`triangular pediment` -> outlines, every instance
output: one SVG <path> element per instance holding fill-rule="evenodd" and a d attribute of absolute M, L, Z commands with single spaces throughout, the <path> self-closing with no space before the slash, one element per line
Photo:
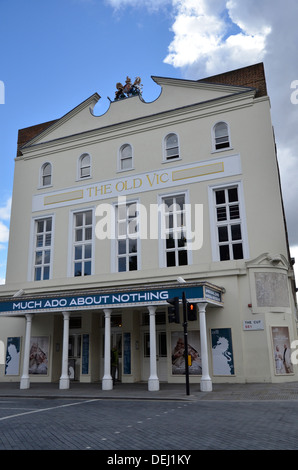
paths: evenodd
<path fill-rule="evenodd" d="M 92 110 L 100 98 L 99 94 L 95 93 L 61 118 L 51 122 L 47 125 L 45 125 L 43 130 L 38 129 L 43 125 L 34 126 L 31 128 L 31 137 L 34 132 L 34 128 L 36 128 L 36 132 L 34 136 L 30 138 L 25 144 L 19 147 L 21 151 L 31 147 L 38 143 L 40 143 L 58 139 L 71 134 L 76 123 L 81 123 L 92 114 Z M 26 129 L 24 129 L 24 134 L 26 134 Z"/>
<path fill-rule="evenodd" d="M 188 107 L 197 106 L 207 107 L 218 101 L 223 100 L 228 101 L 232 96 L 233 99 L 254 98 L 255 92 L 254 88 L 232 85 L 207 83 L 199 81 L 159 77 L 153 76 L 152 78 L 161 88 L 158 98 L 151 102 L 144 102 L 141 94 L 115 101 L 111 101 L 108 110 L 102 115 L 98 116 L 94 115 L 93 110 L 100 97 L 96 92 L 75 108 L 43 130 L 27 141 L 20 148 L 21 153 L 27 153 L 38 145 L 47 144 L 67 137 L 76 136 L 97 130 L 105 130 L 117 125 L 123 125 L 145 118 L 156 118 L 165 113 L 175 113 L 185 111 Z"/>

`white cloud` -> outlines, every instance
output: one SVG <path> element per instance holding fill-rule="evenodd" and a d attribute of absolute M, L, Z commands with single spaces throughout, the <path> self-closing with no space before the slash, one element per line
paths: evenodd
<path fill-rule="evenodd" d="M 298 245 L 298 220 L 297 211 L 298 183 L 297 185 L 298 177 L 298 167 L 297 154 L 294 153 L 293 149 L 289 147 L 285 147 L 281 144 L 278 150 L 278 156 L 280 163 L 280 172 L 283 198 L 290 245 Z M 297 257 L 297 266 L 298 264 L 298 255 Z"/>
<path fill-rule="evenodd" d="M 4 207 L 0 207 L 0 250 L 5 249 L 6 249 L 6 245 L 4 245 L 8 242 L 9 234 L 9 227 L 8 229 L 7 223 L 9 223 L 11 207 L 11 198 L 9 198 L 6 203 Z"/>
<path fill-rule="evenodd" d="M 5 283 L 5 279 L 4 278 L 0 278 L 0 285 L 6 284 Z"/>
<path fill-rule="evenodd" d="M 219 47 L 221 37 L 224 33 L 223 29 L 224 25 L 222 22 L 218 21 L 216 17 L 212 16 L 198 14 L 194 15 L 186 12 L 184 13 L 179 13 L 173 25 L 174 39 L 169 46 L 169 53 L 165 60 L 165 62 L 174 66 L 175 67 L 182 67 L 193 64 L 195 62 L 201 57 L 207 57 L 210 51 L 215 50 Z"/>
<path fill-rule="evenodd" d="M 199 77 L 205 74 L 212 74 L 226 70 L 227 64 L 229 69 L 247 64 L 251 62 L 258 62 L 263 59 L 266 51 L 266 39 L 271 30 L 269 23 L 262 23 L 259 28 L 249 21 L 244 21 L 239 17 L 237 8 L 239 1 L 231 1 L 223 0 L 216 2 L 208 0 L 173 0 L 173 4 L 176 10 L 176 18 L 172 28 L 175 37 L 169 46 L 169 53 L 163 61 L 175 67 L 187 67 L 188 76 L 191 71 Z"/>
<path fill-rule="evenodd" d="M 272 0 L 262 0 L 262 2 L 254 0 L 248 0 L 245 2 L 238 0 L 226 0 L 226 6 L 230 19 L 236 24 L 245 32 L 252 35 L 265 34 L 270 24 L 270 12 L 273 7 L 274 10 L 279 2 L 279 8 L 284 9 L 284 5 L 278 0 L 276 1 L 274 6 Z"/>
<path fill-rule="evenodd" d="M 6 243 L 8 240 L 9 234 L 9 230 L 7 226 L 0 221 L 0 249 L 2 243 Z"/>
<path fill-rule="evenodd" d="M 11 199 L 10 197 L 7 201 L 5 206 L 4 207 L 0 207 L 0 220 L 8 220 L 10 219 L 11 205 Z"/>

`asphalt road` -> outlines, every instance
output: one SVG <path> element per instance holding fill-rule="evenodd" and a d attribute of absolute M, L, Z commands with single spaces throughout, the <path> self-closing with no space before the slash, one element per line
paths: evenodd
<path fill-rule="evenodd" d="M 162 464 L 165 468 L 194 462 L 177 460 L 179 456 L 191 456 L 193 451 L 206 450 L 298 450 L 298 401 L 211 401 L 189 402 L 162 400 L 65 399 L 23 398 L 2 398 L 0 400 L 0 450 L 12 451 L 31 450 L 78 450 L 82 451 L 105 450 L 104 458 L 120 459 L 128 452 L 133 457 L 133 451 L 149 451 L 148 456 L 156 451 L 165 455 L 164 462 L 143 462 L 144 466 L 136 461 L 129 461 L 130 466 L 144 468 L 150 464 Z M 112 461 L 107 463 L 121 464 L 128 462 Z"/>

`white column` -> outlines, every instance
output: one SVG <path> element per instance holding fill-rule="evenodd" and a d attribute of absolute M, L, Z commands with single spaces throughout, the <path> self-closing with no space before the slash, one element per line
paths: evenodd
<path fill-rule="evenodd" d="M 69 322 L 70 312 L 62 312 L 63 314 L 63 340 L 62 363 L 62 373 L 60 378 L 59 387 L 61 389 L 69 389 L 69 386 L 70 382 L 68 370 L 68 360 L 69 338 Z"/>
<path fill-rule="evenodd" d="M 155 316 L 156 306 L 148 306 L 149 313 L 150 329 L 150 374 L 148 382 L 148 391 L 159 391 L 159 380 L 157 374 L 156 348 L 156 333 Z"/>
<path fill-rule="evenodd" d="M 23 368 L 23 372 L 20 383 L 20 389 L 26 389 L 30 388 L 29 368 L 30 350 L 30 345 L 31 331 L 33 315 L 31 314 L 27 314 L 26 317 L 26 325 L 25 342 L 24 351 Z"/>
<path fill-rule="evenodd" d="M 208 354 L 207 338 L 206 323 L 206 315 L 205 317 L 207 303 L 198 303 L 199 312 L 200 326 L 200 332 L 201 350 L 202 372 L 201 382 L 200 387 L 201 391 L 212 391 L 212 381 L 209 375 Z"/>
<path fill-rule="evenodd" d="M 113 382 L 111 374 L 111 313 L 112 309 L 104 309 L 105 319 L 105 337 L 104 360 L 104 375 L 102 381 L 102 390 L 113 390 Z"/>

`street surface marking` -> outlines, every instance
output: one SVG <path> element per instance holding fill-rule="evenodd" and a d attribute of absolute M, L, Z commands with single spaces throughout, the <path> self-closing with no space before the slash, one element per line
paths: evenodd
<path fill-rule="evenodd" d="M 22 416 L 31 414 L 36 413 L 53 410 L 56 409 L 63 408 L 71 406 L 79 405 L 92 402 L 99 401 L 101 400 L 99 399 L 91 399 L 93 400 L 89 400 L 78 402 L 61 405 L 54 407 L 45 408 L 36 410 L 28 411 L 29 412 L 20 413 L 4 417 L 0 418 L 0 422 L 1 421 Z"/>

